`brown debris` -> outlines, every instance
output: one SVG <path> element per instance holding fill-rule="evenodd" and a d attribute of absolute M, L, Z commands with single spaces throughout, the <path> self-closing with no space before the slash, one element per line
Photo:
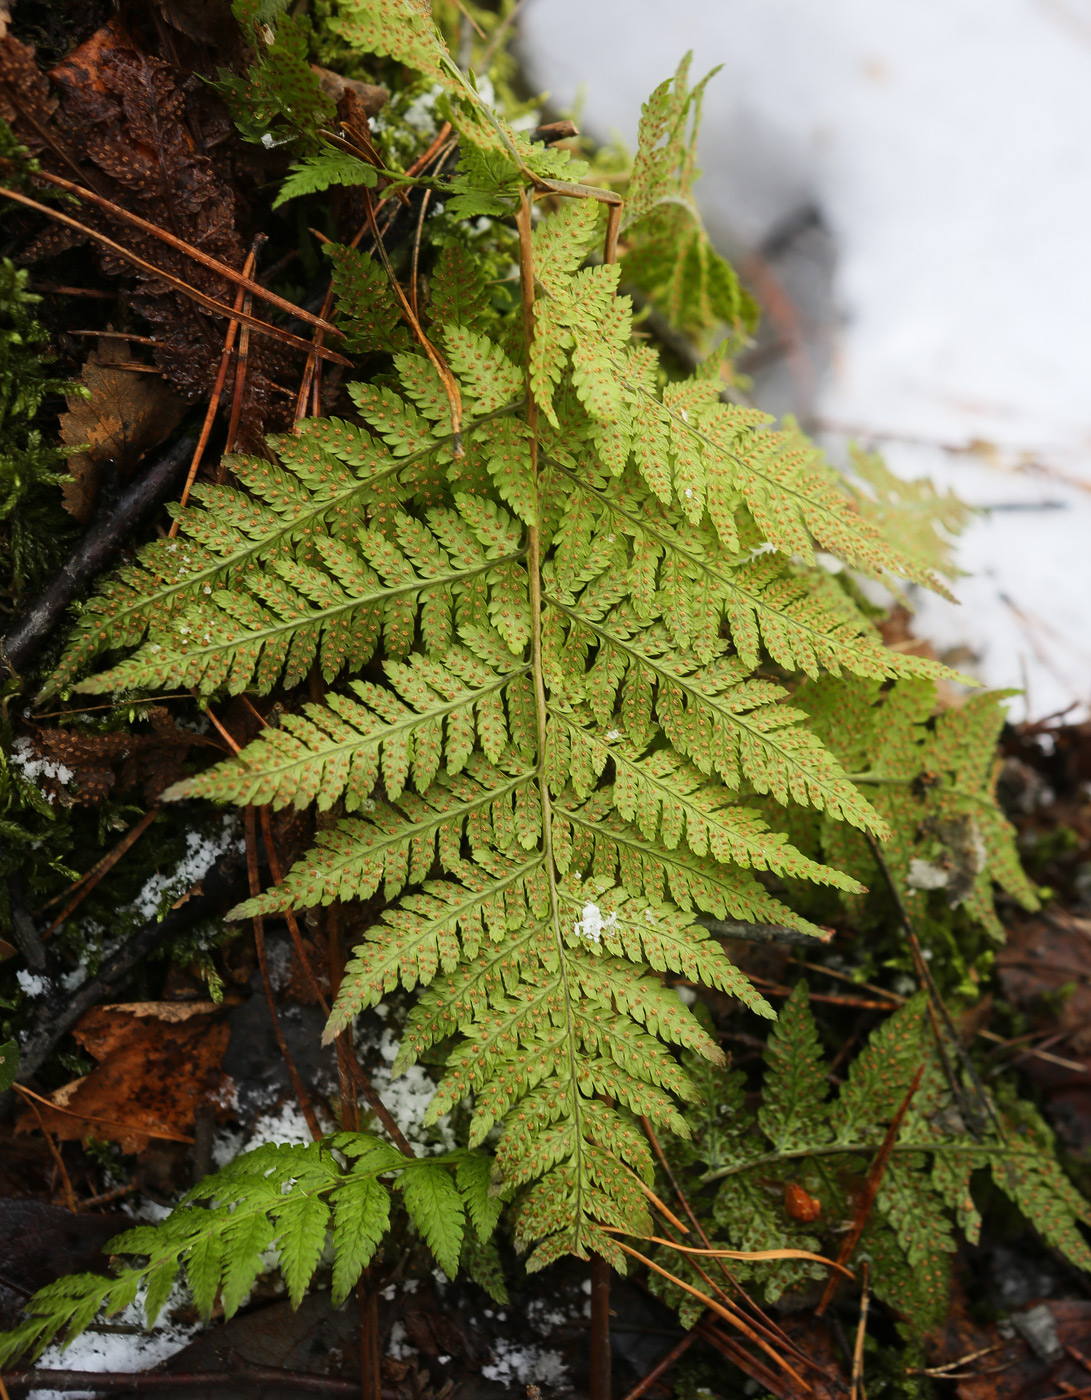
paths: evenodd
<path fill-rule="evenodd" d="M 158 373 L 142 373 L 146 366 L 134 361 L 129 343 L 123 339 L 106 338 L 88 357 L 81 378 L 91 397 L 74 396 L 67 399 L 68 411 L 60 417 L 60 437 L 68 447 L 87 445 L 87 449 L 69 459 L 69 480 L 62 485 L 65 508 L 82 523 L 90 519 L 106 468 L 113 468 L 124 483 L 145 453 L 161 444 L 181 420 L 186 405 L 166 387 Z"/>
<path fill-rule="evenodd" d="M 186 1141 L 199 1103 L 226 1104 L 232 1084 L 219 1067 L 231 1033 L 224 1020 L 228 1007 L 210 1002 L 153 1002 L 98 1006 L 87 1013 L 73 1030 L 74 1036 L 100 1064 L 91 1073 L 60 1088 L 50 1097 L 54 1107 L 39 1108 L 44 1127 L 63 1141 L 92 1136 L 118 1142 L 124 1152 L 135 1153 L 147 1147 L 154 1136 Z M 38 1125 L 35 1116 L 26 1113 L 20 1121 L 20 1131 L 31 1131 Z"/>

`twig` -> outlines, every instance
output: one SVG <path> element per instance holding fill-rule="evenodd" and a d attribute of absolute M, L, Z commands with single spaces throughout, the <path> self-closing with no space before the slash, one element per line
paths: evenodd
<path fill-rule="evenodd" d="M 640 1400 L 660 1377 L 670 1370 L 700 1336 L 698 1330 L 694 1327 L 682 1337 L 623 1398 L 623 1400 Z"/>
<path fill-rule="evenodd" d="M 249 1367 L 244 1369 L 221 1372 L 205 1371 L 172 1374 L 160 1372 L 117 1373 L 44 1369 L 9 1374 L 8 1383 L 12 1391 L 23 1394 L 32 1390 L 81 1391 L 140 1394 L 151 1389 L 230 1389 L 238 1387 L 274 1387 L 278 1390 L 290 1389 L 305 1393 L 359 1397 L 359 1388 L 355 1381 L 271 1367 Z"/>
<path fill-rule="evenodd" d="M 878 1151 L 869 1171 L 864 1190 L 857 1204 L 851 1229 L 842 1242 L 838 1256 L 838 1265 L 845 1265 L 851 1257 L 866 1225 L 908 1108 L 919 1087 L 925 1066 L 923 1062 L 919 1067 Z M 832 1300 L 836 1291 L 838 1280 L 835 1274 L 831 1274 L 815 1313 L 815 1317 L 821 1317 Z"/>
<path fill-rule="evenodd" d="M 230 319 L 234 313 L 230 306 L 203 292 L 166 270 L 149 262 L 96 230 L 54 209 L 9 188 L 0 186 L 0 195 L 30 208 L 70 227 L 99 243 L 152 278 L 172 287 L 214 314 Z M 294 348 L 310 353 L 311 343 L 284 329 L 251 316 L 245 316 L 240 310 L 238 317 L 257 331 Z M 314 352 L 351 368 L 351 362 L 341 355 L 325 348 L 319 348 Z M 292 313 L 311 323 L 317 319 L 286 302 Z M 239 274 L 232 271 L 230 280 L 238 282 Z M 259 289 L 267 296 L 265 289 Z"/>
<path fill-rule="evenodd" d="M 957 1371 L 961 1367 L 992 1353 L 1002 1349 L 1007 1344 L 1002 1342 L 983 1348 L 978 1349 L 956 1359 L 938 1366 L 927 1368 L 909 1368 L 906 1374 L 919 1374 L 937 1378 L 947 1378 L 951 1372 Z"/>
<path fill-rule="evenodd" d="M 13 1084 L 13 1088 L 29 1105 L 38 1123 L 59 1172 L 64 1189 L 68 1208 L 74 1215 L 79 1209 L 68 1173 L 58 1146 L 45 1124 L 36 1100 L 38 1096 L 19 1084 Z"/>
<path fill-rule="evenodd" d="M 269 973 L 264 932 L 264 921 L 261 915 L 253 915 L 252 923 L 260 973 L 275 1036 L 295 1094 L 312 1137 L 316 1142 L 324 1136 L 313 1105 L 288 1046 L 281 1026 Z M 245 817 L 248 881 L 251 898 L 261 892 L 258 872 L 256 826 L 253 805 L 246 805 Z"/>
<path fill-rule="evenodd" d="M 20 1083 L 16 1083 L 12 1085 L 14 1091 L 24 1097 L 47 1107 L 53 1112 L 88 1123 L 102 1125 L 137 1135 L 157 1139 L 187 1143 L 192 1143 L 192 1137 L 167 1130 L 161 1130 L 146 1126 L 123 1122 L 74 1110 L 50 1100 L 36 1093 Z M 47 1131 L 43 1124 L 43 1132 Z M 75 1209 L 74 1203 L 70 1208 Z"/>
<path fill-rule="evenodd" d="M 229 322 L 225 335 L 220 361 L 199 437 L 182 491 L 180 503 L 182 509 L 186 506 L 218 413 L 240 321 L 234 316 Z M 174 517 L 168 533 L 169 538 L 177 538 L 181 524 L 181 515 Z M 240 287 L 236 291 L 234 311 L 239 313 L 243 307 L 244 289 Z M 246 266 L 251 266 L 249 257 Z"/>
<path fill-rule="evenodd" d="M 795 1394 L 789 1391 L 783 1379 L 772 1372 L 758 1361 L 751 1357 L 738 1342 L 722 1333 L 710 1320 L 706 1319 L 698 1323 L 696 1329 L 702 1339 L 717 1349 L 738 1368 L 753 1378 L 758 1384 L 780 1400 L 795 1400 Z"/>
<path fill-rule="evenodd" d="M 590 1400 L 611 1400 L 612 1380 L 610 1326 L 610 1267 L 607 1261 L 599 1255 L 592 1255 L 590 1264 L 591 1298 L 590 1339 Z"/>
<path fill-rule="evenodd" d="M 230 265 L 129 210 L 86 188 L 46 171 L 35 171 L 34 176 L 100 208 L 109 215 L 168 244 L 224 279 L 240 287 L 294 318 L 343 335 L 336 327 L 266 288 L 245 272 L 241 273 Z M 46 206 L 37 206 L 48 215 L 56 218 L 58 211 Z M 88 229 L 90 236 L 104 238 L 94 230 Z M 78 228 L 74 220 L 62 219 Z M 153 269 L 157 275 L 170 276 Z M 20 202 L 34 203 L 25 199 Z"/>
<path fill-rule="evenodd" d="M 750 1262 L 785 1259 L 802 1259 L 822 1264 L 854 1281 L 855 1276 L 840 1260 L 836 1261 L 809 1251 L 793 1249 L 779 1249 L 748 1251 L 708 1248 L 683 1245 L 660 1236 L 635 1234 L 620 1227 L 601 1225 L 601 1229 L 612 1235 L 625 1235 L 640 1239 L 644 1242 L 663 1246 L 688 1256 L 732 1259 Z"/>
<path fill-rule="evenodd" d="M 659 1264 L 622 1241 L 617 1240 L 618 1247 L 649 1269 L 658 1273 L 679 1288 L 697 1298 L 734 1328 L 748 1337 L 761 1347 L 781 1369 L 791 1376 L 805 1393 L 813 1395 L 813 1389 L 785 1359 L 764 1343 L 740 1317 L 732 1314 L 723 1304 L 709 1297 Z"/>
<path fill-rule="evenodd" d="M 786 926 L 736 921 L 697 919 L 697 923 L 716 936 L 733 938 L 757 942 L 769 942 L 807 947 L 823 946 L 832 941 L 833 930 L 824 930 L 822 937 Z"/>
<path fill-rule="evenodd" d="M 918 977 L 927 990 L 932 1016 L 941 1018 L 952 1043 L 955 1053 L 978 1095 L 1002 1142 L 1006 1139 L 1004 1126 L 971 1058 L 962 1045 L 955 1026 L 922 951 L 912 919 L 875 838 L 870 833 L 866 833 L 872 855 L 882 874 L 894 901 L 910 947 Z M 964 1101 L 964 1097 L 954 1077 L 948 1074 L 956 1101 Z M 937 1047 L 946 1069 L 946 1055 L 937 1026 L 936 1031 Z M 967 1124 L 973 1131 L 973 1120 L 978 1115 L 967 1112 Z"/>
<path fill-rule="evenodd" d="M 810 993 L 810 1001 L 863 1010 L 892 1011 L 897 1005 L 888 1001 L 877 1001 L 832 994 Z M 790 996 L 792 989 L 750 973 L 750 980 L 766 994 L 776 996 Z"/>
<path fill-rule="evenodd" d="M 79 1204 L 81 1212 L 112 1203 L 138 1190 L 138 1182 L 135 1178 L 129 1183 L 116 1187 L 83 1200 Z"/>
<path fill-rule="evenodd" d="M 365 186 L 361 189 L 376 249 L 386 271 L 389 283 L 401 306 L 404 315 L 415 338 L 440 377 L 450 410 L 452 435 L 451 452 L 457 458 L 464 455 L 461 441 L 462 407 L 459 386 L 448 365 L 425 334 L 394 272 L 381 235 L 375 220 L 374 207 L 370 192 Z"/>
<path fill-rule="evenodd" d="M 866 1260 L 861 1266 L 862 1286 L 859 1318 L 853 1355 L 851 1379 L 850 1400 L 856 1400 L 863 1395 L 862 1379 L 863 1375 L 864 1347 L 869 1306 L 869 1265 Z"/>
<path fill-rule="evenodd" d="M 825 1374 L 824 1370 L 811 1360 L 745 1291 L 723 1259 L 717 1259 L 720 1272 L 750 1310 L 752 1320 L 756 1328 L 769 1340 L 794 1355 L 802 1362 Z M 711 1250 L 712 1244 L 698 1216 L 676 1177 L 649 1119 L 642 1116 L 642 1126 L 663 1171 L 667 1177 L 676 1196 L 685 1211 L 705 1248 Z M 721 1292 L 721 1296 L 728 1302 L 727 1295 Z"/>
<path fill-rule="evenodd" d="M 62 911 L 43 932 L 44 939 L 66 920 L 149 827 L 161 810 L 157 803 L 130 829 L 114 847 L 71 887 L 71 898 Z"/>
<path fill-rule="evenodd" d="M 30 663 L 47 641 L 69 603 L 88 582 L 101 571 L 121 546 L 128 542 L 141 520 L 165 498 L 192 453 L 195 438 L 187 433 L 175 441 L 151 467 L 140 475 L 120 498 L 111 514 L 101 516 L 71 553 L 61 568 L 0 643 L 0 666 L 17 676 Z"/>

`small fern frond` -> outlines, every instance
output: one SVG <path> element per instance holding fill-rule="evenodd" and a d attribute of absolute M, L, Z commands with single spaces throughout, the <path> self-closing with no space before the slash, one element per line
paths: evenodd
<path fill-rule="evenodd" d="M 39 1291 L 28 1301 L 26 1322 L 0 1337 L 0 1366 L 23 1353 L 34 1357 L 59 1336 L 64 1343 L 88 1327 L 100 1312 L 110 1315 L 141 1299 L 149 1327 L 161 1309 L 176 1279 L 184 1276 L 201 1315 L 207 1319 L 219 1301 L 228 1319 L 241 1307 L 266 1264 L 265 1252 L 274 1247 L 291 1302 L 297 1307 L 331 1246 L 333 1297 L 342 1303 L 380 1246 L 390 1226 L 392 1188 L 400 1193 L 411 1221 L 450 1278 L 457 1273 L 468 1203 L 478 1239 L 488 1241 L 499 1213 L 488 1200 L 489 1159 L 465 1150 L 425 1159 L 407 1158 L 381 1139 L 362 1133 L 342 1132 L 324 1142 L 305 1145 L 265 1145 L 243 1155 L 199 1184 L 162 1223 L 133 1228 L 110 1241 L 111 1254 L 141 1257 L 145 1262 L 125 1267 L 113 1280 L 92 1274 L 71 1275 Z"/>
<path fill-rule="evenodd" d="M 732 268 L 712 245 L 691 194 L 698 174 L 695 163 L 697 130 L 705 86 L 719 70 L 714 69 L 692 89 L 687 85 L 691 54 L 684 59 L 674 77 L 659 85 L 642 108 L 637 153 L 630 178 L 622 227 L 629 245 L 623 261 L 625 279 L 647 294 L 675 328 L 691 333 L 707 332 L 724 323 L 736 332 L 749 332 L 757 325 L 758 309 L 752 298 L 742 289 Z"/>
<path fill-rule="evenodd" d="M 346 187 L 363 186 L 374 188 L 379 175 L 373 165 L 350 153 L 334 147 L 327 146 L 317 154 L 306 156 L 292 167 L 271 206 L 275 209 L 291 199 L 310 194 L 323 192 L 334 186 Z"/>

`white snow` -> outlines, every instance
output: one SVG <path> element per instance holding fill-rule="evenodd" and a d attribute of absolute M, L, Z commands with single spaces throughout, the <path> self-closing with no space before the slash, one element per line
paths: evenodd
<path fill-rule="evenodd" d="M 70 782 L 74 776 L 74 772 L 64 764 L 37 755 L 30 738 L 22 734 L 13 741 L 10 752 L 10 760 L 28 781 L 34 782 L 41 777 L 49 778 L 64 784 Z M 51 804 L 54 800 L 54 793 L 47 791 L 43 793 Z"/>
<path fill-rule="evenodd" d="M 47 979 L 40 975 L 32 973 L 24 969 L 19 969 L 16 974 L 20 988 L 27 996 L 36 997 L 44 995 L 49 985 Z"/>
<path fill-rule="evenodd" d="M 433 1128 L 425 1128 L 424 1115 L 437 1087 L 423 1066 L 415 1064 L 396 1077 L 390 1073 L 399 1048 L 400 1038 L 396 1028 L 384 1026 L 376 1043 L 382 1061 L 370 1075 L 374 1088 L 418 1156 L 452 1150 L 456 1145 L 449 1115 L 442 1116 Z"/>
<path fill-rule="evenodd" d="M 138 1304 L 131 1305 L 109 1321 L 113 1326 L 124 1325 L 139 1329 L 132 1332 L 104 1332 L 89 1330 L 78 1337 L 64 1350 L 57 1344 L 46 1349 L 35 1365 L 42 1369 L 129 1373 L 149 1370 L 183 1349 L 201 1329 L 200 1324 L 182 1325 L 170 1321 L 170 1310 L 183 1302 L 183 1293 L 176 1287 L 152 1331 L 145 1331 L 142 1307 Z M 78 1400 L 95 1394 L 91 1391 L 59 1391 L 48 1388 L 37 1388 L 28 1392 L 29 1400 Z"/>
<path fill-rule="evenodd" d="M 155 873 L 144 885 L 130 907 L 145 920 L 151 920 L 159 911 L 166 895 L 181 895 L 207 874 L 219 857 L 230 849 L 243 850 L 243 843 L 238 834 L 238 820 L 234 813 L 224 814 L 220 831 L 210 834 L 203 831 L 190 831 L 186 833 L 187 848 L 185 854 L 170 873 Z"/>
<path fill-rule="evenodd" d="M 991 511 L 969 527 L 961 545 L 960 609 L 931 596 L 921 599 L 917 630 L 943 649 L 967 643 L 978 655 L 978 672 L 991 686 L 1027 686 L 1026 710 L 1038 717 L 1091 695 L 1091 417 L 1086 340 L 1091 317 L 1091 272 L 1085 251 L 1091 196 L 1086 134 L 1091 124 L 1091 0 L 695 0 L 599 0 L 529 0 L 522 15 L 522 48 L 535 82 L 563 106 L 582 96 L 581 125 L 603 137 L 616 130 L 633 146 L 641 102 L 692 47 L 694 77 L 722 64 L 705 97 L 699 197 L 711 227 L 752 248 L 794 212 L 812 203 L 833 233 L 838 255 L 836 295 L 842 318 L 829 381 L 819 386 L 816 411 L 836 449 L 848 431 L 881 447 L 891 467 L 902 475 L 930 474 L 976 505 L 1059 503 L 1057 509 Z"/>
<path fill-rule="evenodd" d="M 611 933 L 616 929 L 617 921 L 616 911 L 611 911 L 604 915 L 596 904 L 589 900 L 583 906 L 581 917 L 574 925 L 574 931 L 576 935 L 596 944 L 600 943 L 604 932 Z"/>
<path fill-rule="evenodd" d="M 565 1384 L 568 1379 L 567 1367 L 559 1353 L 533 1345 L 517 1345 L 503 1338 L 498 1338 L 493 1351 L 493 1361 L 481 1367 L 481 1375 L 486 1379 L 508 1384 L 515 1382 L 521 1385 L 535 1384 L 557 1386 Z"/>

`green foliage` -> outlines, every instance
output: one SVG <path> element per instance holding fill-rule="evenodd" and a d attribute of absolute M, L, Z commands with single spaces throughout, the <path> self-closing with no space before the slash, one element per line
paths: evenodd
<path fill-rule="evenodd" d="M 1082 1269 L 1091 1268 L 1091 1249 L 1079 1225 L 1091 1225 L 1091 1209 L 1067 1180 L 1056 1159 L 1052 1137 L 1036 1113 L 1008 1092 L 1001 1097 L 997 1120 L 977 1139 L 968 1134 L 940 1060 L 924 996 L 919 994 L 877 1028 L 852 1062 L 836 1097 L 828 1096 L 827 1065 L 809 1004 L 806 983 L 798 982 L 765 1049 L 767 1069 L 758 1110 L 752 1118 L 741 1111 L 741 1075 L 706 1067 L 704 1104 L 689 1113 L 694 1137 L 674 1150 L 690 1179 L 682 1184 L 693 1200 L 715 1185 L 707 1211 L 721 1247 L 749 1250 L 792 1248 L 836 1255 L 842 1223 L 849 1221 L 870 1165 L 921 1067 L 922 1078 L 904 1119 L 853 1261 L 870 1260 L 873 1291 L 916 1332 L 942 1321 L 956 1231 L 976 1244 L 981 1222 L 970 1186 L 973 1173 L 984 1170 L 1045 1241 Z M 825 1280 L 825 1268 L 807 1261 L 787 1260 L 769 1264 L 732 1264 L 739 1277 L 753 1279 L 770 1301 L 810 1280 Z M 688 1326 L 703 1305 L 655 1277 L 652 1284 L 676 1305 Z M 821 1207 L 816 1219 L 801 1220 L 788 1211 L 788 1188 L 801 1189 Z M 696 1281 L 688 1266 L 667 1250 L 662 1261 L 683 1278 Z M 731 1132 L 725 1135 L 722 1103 L 729 1106 Z"/>
<path fill-rule="evenodd" d="M 346 970 L 325 1034 L 330 1039 L 398 986 L 415 995 L 396 1065 L 441 1063 L 429 1122 L 470 1099 L 467 1151 L 414 1163 L 373 1138 L 339 1135 L 329 1146 L 253 1153 L 202 1184 L 160 1229 L 132 1232 L 117 1247 L 149 1260 L 112 1281 L 69 1281 L 44 1292 L 4 1357 L 145 1293 L 153 1316 L 182 1270 L 201 1310 L 238 1308 L 273 1243 L 293 1302 L 311 1282 L 332 1231 L 334 1293 L 344 1298 L 387 1230 L 392 1185 L 444 1270 L 463 1265 L 501 1295 L 492 1236 L 503 1204 L 531 1270 L 569 1252 L 625 1264 L 611 1231 L 647 1232 L 651 1223 L 641 1185 L 655 1176 L 640 1118 L 685 1139 L 699 1125 L 693 1160 L 718 1179 L 722 1228 L 748 1248 L 779 1235 L 810 1250 L 821 1233 L 776 1221 L 764 1169 L 801 1160 L 844 1211 L 845 1172 L 876 1145 L 923 1053 L 920 1005 L 876 1035 L 833 1102 L 807 1004 L 794 998 L 769 1043 L 766 1097 L 755 1121 L 713 1035 L 662 980 L 669 973 L 726 992 L 763 1019 L 774 1013 L 697 916 L 818 929 L 779 897 L 788 882 L 859 898 L 870 838 L 902 840 L 903 810 L 874 777 L 926 758 L 944 775 L 919 800 L 948 792 L 951 820 L 969 802 L 1007 860 L 980 752 L 996 738 L 984 707 L 932 722 L 922 707 L 945 667 L 889 650 L 853 590 L 818 566 L 819 551 L 874 579 L 935 586 L 946 559 L 916 533 L 904 548 L 880 478 L 861 496 L 794 427 L 724 402 L 707 374 L 665 385 L 653 350 L 635 342 L 619 267 L 596 261 L 606 222 L 582 165 L 515 132 L 457 67 L 416 0 L 350 0 L 330 24 L 341 42 L 411 68 L 442 89 L 436 111 L 455 126 L 461 155 L 435 245 L 420 247 L 429 346 L 417 346 L 383 266 L 356 249 L 328 246 L 341 326 L 373 377 L 346 385 L 354 417 L 307 420 L 258 455 L 227 459 L 235 485 L 197 484 L 174 537 L 150 542 L 85 604 L 51 687 L 103 694 L 192 688 L 204 697 L 277 693 L 269 724 L 237 757 L 191 777 L 166 795 L 332 813 L 283 880 L 231 911 L 236 919 L 359 899 L 377 910 Z M 625 275 L 685 329 L 747 328 L 753 310 L 692 213 L 693 129 L 703 84 L 689 93 L 685 66 L 649 103 L 630 187 Z M 941 1188 L 920 1185 L 924 1147 L 895 1167 L 866 1248 L 925 1279 L 948 1248 Z M 504 290 L 511 233 L 498 232 L 486 271 L 474 220 L 520 215 L 524 195 L 541 199 L 536 226 L 521 226 L 529 327 Z M 1074 1255 L 1078 1212 L 1039 1147 L 1021 1196 Z M 360 164 L 324 149 L 296 163 L 281 199 L 371 180 Z M 285 92 L 273 58 L 303 63 L 304 40 L 284 17 L 252 83 Z M 812 1274 L 814 1265 L 792 1259 L 767 1272 L 771 1295 Z M 304 703 L 295 688 L 320 673 L 330 689 Z M 975 910 L 987 897 L 993 847 L 975 885 Z M 288 103 L 298 133 L 322 114 Z M 273 130 L 272 97 L 255 127 Z M 928 1102 L 943 1097 L 930 1069 Z"/>
<path fill-rule="evenodd" d="M 642 108 L 638 153 L 633 165 L 621 229 L 628 245 L 623 262 L 625 280 L 645 293 L 674 326 L 692 335 L 724 326 L 737 335 L 753 331 L 758 319 L 758 306 L 741 287 L 733 270 L 712 244 L 693 200 L 692 190 L 699 173 L 696 167 L 696 144 L 704 87 L 719 69 L 714 69 L 691 90 L 687 84 L 691 54 L 684 59 L 674 78 L 659 85 Z"/>
<path fill-rule="evenodd" d="M 308 147 L 317 144 L 316 130 L 335 119 L 334 102 L 323 91 L 308 59 L 312 35 L 310 23 L 305 17 L 287 13 L 287 6 L 274 0 L 233 0 L 232 10 L 256 58 L 244 77 L 221 68 L 216 86 L 224 96 L 236 126 L 245 139 L 271 147 L 302 139 Z M 332 183 L 361 183 L 357 180 L 326 181 Z"/>
<path fill-rule="evenodd" d="M 883 861 L 904 903 L 913 916 L 925 912 L 931 900 L 938 908 L 961 909 L 999 943 L 1004 935 L 994 907 L 993 883 L 1030 911 L 1038 907 L 1037 893 L 1020 866 L 1013 828 L 996 803 L 996 742 L 1005 717 L 1003 702 L 1012 692 L 981 693 L 936 714 L 936 691 L 932 681 L 905 678 L 886 690 L 869 680 L 845 680 L 833 685 L 826 677 L 805 683 L 796 694 L 815 726 L 871 795 L 875 807 L 889 825 L 891 836 L 883 849 Z M 868 845 L 841 829 L 822 823 L 821 846 L 827 856 L 871 888 L 881 886 L 884 878 Z"/>
<path fill-rule="evenodd" d="M 87 391 L 49 372 L 50 356 L 44 350 L 48 337 L 35 318 L 34 309 L 41 299 L 28 290 L 29 271 L 16 268 L 9 259 L 0 260 L 0 549 L 6 562 L 2 590 L 10 596 L 0 601 L 0 609 L 22 599 L 57 563 L 69 531 L 58 527 L 59 491 L 69 450 L 45 440 L 36 422 L 47 395 L 80 395 Z"/>
<path fill-rule="evenodd" d="M 365 427 L 322 419 L 273 444 L 280 461 L 232 458 L 238 488 L 202 486 L 175 540 L 154 542 L 89 604 L 57 681 L 66 683 L 94 652 L 144 644 L 121 664 L 79 683 L 83 691 L 195 687 L 207 694 L 295 686 L 316 662 L 329 682 L 370 669 L 171 795 L 345 810 L 278 885 L 239 907 L 238 917 L 382 894 L 386 907 L 346 971 L 327 1036 L 398 984 L 426 988 L 412 1014 L 399 1065 L 454 1037 L 430 1117 L 472 1095 L 471 1146 L 501 1124 L 496 1166 L 515 1200 L 514 1232 L 537 1268 L 567 1250 L 623 1260 L 603 1226 L 643 1227 L 648 1215 L 631 1175 L 651 1171 L 633 1116 L 685 1133 L 677 1103 L 696 1093 L 666 1045 L 722 1060 L 718 1046 L 653 973 L 674 971 L 732 993 L 764 1017 L 772 1011 L 695 921 L 697 913 L 810 927 L 761 883 L 765 872 L 858 892 L 859 884 L 773 833 L 750 800 L 761 793 L 882 836 L 888 828 L 780 686 L 761 673 L 768 658 L 810 672 L 842 668 L 869 676 L 937 675 L 942 667 L 885 651 L 865 616 L 815 583 L 816 546 L 873 575 L 933 580 L 851 505 L 835 472 L 795 433 L 777 433 L 765 416 L 724 404 L 707 379 L 658 387 L 653 356 L 630 343 L 630 303 L 617 295 L 618 267 L 584 264 L 601 231 L 594 201 L 566 198 L 533 229 L 534 326 L 529 348 L 486 334 L 464 264 L 450 255 L 439 272 L 430 333 L 458 383 L 464 418 L 457 438 L 448 394 L 433 363 L 408 345 L 377 263 L 333 248 L 350 345 L 393 354 L 392 375 L 349 388 Z M 399 5 L 353 9 L 352 29 L 389 54 L 443 79 L 477 164 L 508 160 L 516 184 L 562 167 L 511 132 L 449 68 L 441 42 Z M 637 199 L 646 213 L 679 179 L 675 159 L 638 159 Z M 459 1240 L 435 1235 L 432 1246 L 450 1262 Z M 527 416 L 526 379 L 543 419 Z"/>
<path fill-rule="evenodd" d="M 134 1227 L 110 1241 L 108 1252 L 141 1260 L 121 1269 L 111 1278 L 90 1274 L 71 1275 L 37 1292 L 26 1306 L 27 1319 L 0 1338 L 0 1367 L 25 1352 L 34 1358 L 55 1339 L 71 1340 L 102 1312 L 109 1318 L 139 1299 L 149 1327 L 162 1310 L 176 1281 L 184 1277 L 200 1313 L 207 1319 L 218 1299 L 228 1319 L 244 1304 L 264 1264 L 264 1252 L 274 1248 L 292 1303 L 298 1305 L 324 1259 L 331 1257 L 332 1295 L 336 1307 L 345 1301 L 391 1227 L 392 1190 L 399 1193 L 410 1220 L 449 1277 L 457 1272 L 461 1245 L 470 1232 L 484 1248 L 496 1223 L 496 1212 L 482 1205 L 482 1183 L 488 1179 L 488 1160 L 464 1150 L 426 1159 L 407 1159 L 389 1144 L 365 1133 L 339 1133 L 319 1145 L 265 1145 L 245 1154 L 201 1182 L 160 1225 Z"/>
<path fill-rule="evenodd" d="M 333 186 L 365 186 L 373 188 L 377 182 L 378 174 L 374 166 L 355 156 L 338 148 L 326 145 L 319 153 L 306 156 L 292 167 L 291 172 L 283 183 L 273 203 L 274 209 L 291 199 L 311 194 L 323 192 Z"/>

